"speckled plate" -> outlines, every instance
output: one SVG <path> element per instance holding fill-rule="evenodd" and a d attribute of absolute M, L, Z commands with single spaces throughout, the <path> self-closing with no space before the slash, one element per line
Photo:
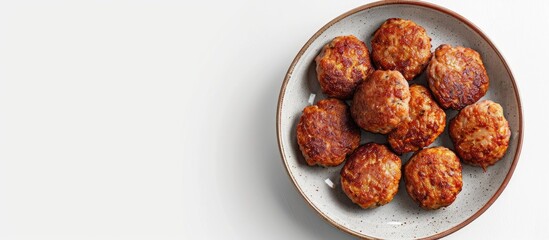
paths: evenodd
<path fill-rule="evenodd" d="M 322 27 L 305 45 L 299 52 L 290 67 L 282 85 L 277 110 L 277 126 L 278 142 L 283 161 L 291 179 L 308 204 L 325 219 L 339 229 L 359 237 L 401 239 L 441 238 L 465 226 L 487 210 L 502 192 L 510 179 L 519 157 L 522 140 L 522 111 L 517 87 L 510 69 L 501 54 L 490 40 L 474 25 L 463 17 L 447 9 L 426 2 L 396 1 L 383 1 L 362 6 L 343 14 Z M 412 20 L 425 28 L 432 40 L 433 49 L 444 43 L 469 47 L 478 51 L 481 55 L 490 78 L 490 88 L 484 99 L 490 99 L 502 105 L 512 133 L 509 148 L 504 158 L 483 173 L 482 168 L 463 165 L 463 190 L 451 206 L 437 210 L 426 211 L 418 207 L 407 194 L 402 181 L 398 192 L 393 201 L 384 206 L 369 210 L 364 210 L 351 202 L 341 190 L 339 173 L 342 166 L 327 168 L 307 166 L 297 144 L 295 129 L 303 108 L 307 106 L 311 92 L 316 94 L 315 102 L 326 97 L 320 91 L 316 78 L 314 59 L 324 45 L 336 36 L 352 34 L 366 42 L 369 48 L 372 34 L 385 20 L 394 17 Z M 362 142 L 386 142 L 386 136 L 362 132 Z M 441 145 L 454 149 L 446 131 L 431 146 Z M 410 83 L 426 84 L 425 73 Z M 450 110 L 446 112 L 448 120 L 454 117 L 457 112 Z M 324 182 L 328 178 L 336 185 L 332 188 Z M 403 164 L 408 161 L 410 154 L 402 155 Z"/>

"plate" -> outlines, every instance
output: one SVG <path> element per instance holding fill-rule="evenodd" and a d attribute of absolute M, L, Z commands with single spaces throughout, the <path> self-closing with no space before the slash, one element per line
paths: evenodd
<path fill-rule="evenodd" d="M 462 16 L 447 9 L 430 3 L 410 1 L 383 1 L 365 5 L 352 10 L 334 19 L 316 32 L 299 52 L 289 68 L 280 92 L 277 113 L 277 134 L 280 152 L 289 176 L 306 202 L 326 220 L 338 228 L 353 235 L 364 238 L 419 239 L 425 238 L 429 239 L 443 237 L 465 226 L 486 211 L 502 192 L 510 179 L 518 161 L 523 135 L 521 103 L 517 87 L 510 69 L 499 51 L 481 30 Z M 339 173 L 342 166 L 328 168 L 307 166 L 297 144 L 295 129 L 303 108 L 307 106 L 311 93 L 316 94 L 315 102 L 326 97 L 321 93 L 316 77 L 314 58 L 320 51 L 323 46 L 337 36 L 353 34 L 366 43 L 371 50 L 370 39 L 375 30 L 387 19 L 394 17 L 409 19 L 424 27 L 432 39 L 432 51 L 441 44 L 461 45 L 472 48 L 480 53 L 490 78 L 490 87 L 483 99 L 490 99 L 502 105 L 511 129 L 510 145 L 505 156 L 485 172 L 479 167 L 463 165 L 463 189 L 453 204 L 448 207 L 437 210 L 424 210 L 418 207 L 408 195 L 401 180 L 398 192 L 393 201 L 386 205 L 373 209 L 365 210 L 352 203 L 342 191 L 339 184 Z M 387 138 L 383 135 L 362 132 L 362 143 L 369 142 L 385 143 Z M 442 145 L 454 149 L 446 131 L 430 146 Z M 424 73 L 410 83 L 426 84 L 426 77 Z M 454 117 L 458 111 L 447 110 L 447 120 Z M 401 157 L 404 164 L 408 161 L 410 154 L 406 154 Z M 333 188 L 326 184 L 326 178 L 335 184 Z"/>

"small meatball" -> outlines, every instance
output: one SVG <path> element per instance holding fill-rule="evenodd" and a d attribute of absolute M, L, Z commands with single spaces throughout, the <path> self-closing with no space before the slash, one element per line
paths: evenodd
<path fill-rule="evenodd" d="M 315 105 L 309 106 L 305 108 L 297 126 L 297 140 L 301 151 L 308 165 L 312 166 L 316 164 L 323 166 L 336 166 L 342 163 L 348 155 L 352 153 L 360 144 L 360 130 L 351 119 L 349 108 L 343 101 L 336 99 L 325 99 L 320 101 Z"/>
<path fill-rule="evenodd" d="M 449 133 L 457 153 L 464 162 L 475 166 L 479 166 L 486 170 L 486 167 L 493 165 L 504 156 L 508 147 L 511 133 L 508 121 L 505 119 L 502 106 L 490 100 L 485 100 L 466 107 L 460 111 L 458 115 L 450 121 Z"/>
<path fill-rule="evenodd" d="M 397 18 L 391 18 L 384 22 L 375 33 L 371 41 L 372 51 L 372 59 L 378 69 L 387 70 L 395 70 L 401 72 L 404 77 L 408 80 L 412 80 L 423 71 L 427 65 L 431 57 L 431 39 L 427 34 L 424 28 L 411 21 Z"/>
<path fill-rule="evenodd" d="M 368 143 L 361 146 L 351 155 L 341 171 L 341 182 L 342 188 L 346 195 L 355 203 L 364 208 L 372 208 L 384 205 L 390 202 L 397 193 L 401 174 L 401 161 L 399 157 L 393 153 L 384 145 L 373 143 Z"/>
<path fill-rule="evenodd" d="M 353 35 L 337 37 L 331 42 L 324 46 L 321 52 L 316 58 L 316 65 L 317 77 L 323 92 L 330 97 L 342 99 L 351 99 L 357 86 L 373 72 L 369 56 L 369 50 L 365 44 Z"/>
<path fill-rule="evenodd" d="M 428 89 L 420 85 L 412 85 L 410 89 L 411 96 L 409 105 L 410 109 L 409 117 L 404 120 L 398 125 L 396 129 L 389 133 L 388 137 L 388 141 L 393 149 L 398 154 L 402 154 L 408 152 L 416 151 L 429 145 L 434 142 L 439 135 L 443 132 L 446 125 L 446 115 L 443 109 L 441 109 L 432 97 Z"/>
<path fill-rule="evenodd" d="M 443 44 L 437 48 L 427 70 L 429 86 L 435 97 L 441 106 L 445 109 L 450 108 L 459 110 L 466 106 L 474 103 L 484 96 L 488 90 L 489 86 L 489 79 L 479 53 L 472 49 L 459 46 L 454 48 L 449 45 Z"/>
<path fill-rule="evenodd" d="M 372 75 L 357 88 L 353 100 L 351 111 L 353 118 L 358 125 L 365 130 L 375 133 L 380 133 L 385 134 L 396 128 L 401 121 L 408 117 L 409 113 L 409 109 L 410 93 L 408 83 L 399 71 L 388 71 L 376 70 Z"/>
<path fill-rule="evenodd" d="M 452 204 L 462 189 L 462 167 L 458 157 L 450 150 L 444 147 L 434 147 L 421 150 L 412 156 L 404 168 L 405 182 L 407 191 L 410 197 L 424 209 L 436 209 L 448 206 Z"/>

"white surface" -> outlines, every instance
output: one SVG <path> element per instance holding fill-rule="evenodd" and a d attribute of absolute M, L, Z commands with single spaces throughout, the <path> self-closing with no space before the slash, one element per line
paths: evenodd
<path fill-rule="evenodd" d="M 138 1 L 0 1 L 0 239 L 349 239 L 353 238 L 330 226 L 308 207 L 288 179 L 278 153 L 275 134 L 275 110 L 280 85 L 288 66 L 297 52 L 316 30 L 341 13 L 366 3 L 362 1 L 276 1 L 264 2 L 239 0 L 210 2 Z M 436 3 L 454 10 L 478 25 L 496 44 L 511 66 L 521 91 L 525 120 L 525 135 L 521 158 L 511 181 L 501 196 L 486 213 L 447 239 L 549 239 L 549 199 L 547 173 L 548 163 L 546 137 L 549 133 L 545 123 L 549 116 L 546 99 L 549 82 L 546 75 L 549 35 L 547 31 L 549 2 L 537 1 L 519 4 L 514 1 L 499 1 L 495 4 L 483 1 L 441 1 Z"/>

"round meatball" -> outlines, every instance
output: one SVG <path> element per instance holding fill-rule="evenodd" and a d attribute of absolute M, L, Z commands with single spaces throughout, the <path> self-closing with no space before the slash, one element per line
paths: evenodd
<path fill-rule="evenodd" d="M 427 70 L 429 86 L 437 100 L 444 109 L 450 108 L 459 110 L 466 106 L 474 103 L 484 96 L 488 90 L 489 86 L 489 79 L 479 53 L 472 49 L 459 46 L 455 48 L 449 45 L 443 44 L 437 48 Z"/>
<path fill-rule="evenodd" d="M 401 177 L 401 161 L 399 157 L 393 153 L 384 145 L 373 143 L 368 143 L 359 147 L 348 159 L 341 171 L 341 182 L 342 188 L 346 195 L 355 203 L 364 208 L 372 208 L 386 204 L 390 202 L 398 191 L 399 182 Z"/>
<path fill-rule="evenodd" d="M 349 36 L 341 36 L 337 37 L 332 41 L 323 47 L 322 51 L 316 58 L 316 65 L 317 77 L 323 92 L 328 96 L 341 99 L 351 99 L 356 87 L 374 71 L 371 65 L 368 48 L 364 43 L 354 36 Z"/>
<path fill-rule="evenodd" d="M 409 109 L 410 93 L 408 84 L 400 72 L 396 71 L 388 71 L 376 70 L 370 77 L 357 87 L 351 108 L 351 112 L 354 120 L 360 127 L 367 131 L 385 134 L 397 127 L 397 125 L 409 115 Z"/>
<path fill-rule="evenodd" d="M 424 28 L 411 21 L 397 18 L 391 18 L 384 22 L 381 26 L 375 33 L 371 41 L 372 51 L 372 58 L 378 69 L 389 70 L 396 70 L 402 73 L 407 80 L 411 80 L 422 72 L 427 65 L 431 57 L 431 40 Z"/>
<path fill-rule="evenodd" d="M 414 155 L 408 162 L 404 168 L 405 182 L 407 191 L 410 197 L 424 209 L 436 209 L 448 206 L 452 204 L 462 189 L 462 167 L 459 158 L 450 150 L 444 147 L 434 147 L 421 150 Z"/>
<path fill-rule="evenodd" d="M 388 137 L 388 141 L 395 152 L 399 154 L 418 150 L 429 145 L 434 142 L 437 137 L 443 132 L 446 125 L 446 114 L 433 99 L 428 89 L 420 85 L 414 85 L 410 87 L 411 96 L 409 105 L 410 111 L 408 118 L 406 118 L 398 125 L 396 129 L 389 133 Z"/>
<path fill-rule="evenodd" d="M 312 166 L 316 164 L 323 166 L 336 166 L 342 163 L 348 155 L 352 153 L 360 144 L 360 130 L 351 119 L 349 108 L 343 101 L 336 99 L 325 99 L 320 101 L 315 105 L 309 106 L 305 108 L 297 126 L 297 140 L 301 151 L 308 165 Z"/>
<path fill-rule="evenodd" d="M 511 133 L 509 125 L 504 116 L 503 109 L 499 104 L 489 100 L 485 100 L 463 108 L 455 118 L 451 120 L 449 128 L 449 133 L 457 153 L 464 162 L 472 165 L 479 166 L 486 170 L 486 167 L 494 164 L 503 157 L 508 147 Z"/>

